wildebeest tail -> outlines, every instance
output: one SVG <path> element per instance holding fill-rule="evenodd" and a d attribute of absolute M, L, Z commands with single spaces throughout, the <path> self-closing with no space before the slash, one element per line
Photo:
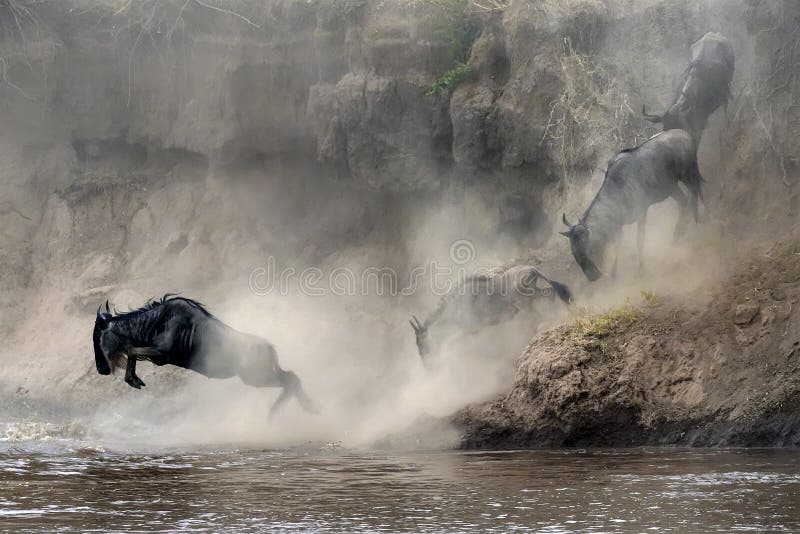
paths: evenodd
<path fill-rule="evenodd" d="M 548 278 L 540 273 L 540 275 L 544 280 L 550 284 L 556 294 L 564 303 L 569 304 L 572 302 L 573 298 L 570 290 L 567 285 Z"/>

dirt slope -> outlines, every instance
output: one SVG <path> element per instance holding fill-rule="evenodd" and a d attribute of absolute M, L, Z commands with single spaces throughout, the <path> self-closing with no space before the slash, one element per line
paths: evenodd
<path fill-rule="evenodd" d="M 800 446 L 800 235 L 795 235 L 736 267 L 732 276 L 709 288 L 709 294 L 696 296 L 699 302 L 645 295 L 640 306 L 629 305 L 600 316 L 575 320 L 570 324 L 535 337 L 519 359 L 514 385 L 507 395 L 488 404 L 464 408 L 454 419 L 464 428 L 463 446 L 471 448 L 539 446 L 589 446 L 659 444 L 702 446 Z"/>

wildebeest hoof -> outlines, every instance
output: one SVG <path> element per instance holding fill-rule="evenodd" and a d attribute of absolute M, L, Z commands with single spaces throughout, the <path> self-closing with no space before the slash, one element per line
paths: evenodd
<path fill-rule="evenodd" d="M 141 389 L 142 386 L 145 386 L 145 384 L 139 377 L 135 376 L 133 377 L 125 380 L 130 386 L 137 389 Z"/>

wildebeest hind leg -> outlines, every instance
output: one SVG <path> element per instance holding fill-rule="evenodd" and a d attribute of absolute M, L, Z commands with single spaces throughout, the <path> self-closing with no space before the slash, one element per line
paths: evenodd
<path fill-rule="evenodd" d="M 317 408 L 304 391 L 300 381 L 296 374 L 290 371 L 279 371 L 278 378 L 283 388 L 283 390 L 273 405 L 270 410 L 270 417 L 272 417 L 283 404 L 294 395 L 303 408 L 307 411 L 313 413 L 317 413 Z"/>

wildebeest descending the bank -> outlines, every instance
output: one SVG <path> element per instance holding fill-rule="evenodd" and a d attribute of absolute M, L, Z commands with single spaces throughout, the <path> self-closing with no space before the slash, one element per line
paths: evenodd
<path fill-rule="evenodd" d="M 245 384 L 257 387 L 282 387 L 283 391 L 270 410 L 271 415 L 293 395 L 307 411 L 315 411 L 315 407 L 302 388 L 299 378 L 293 372 L 281 369 L 274 346 L 259 337 L 239 332 L 227 326 L 211 314 L 203 305 L 191 299 L 166 294 L 162 299 L 153 299 L 137 310 L 113 315 L 106 301 L 105 312 L 98 308 L 93 336 L 96 368 L 101 375 L 108 375 L 127 358 L 125 380 L 130 386 L 138 389 L 146 384 L 135 373 L 137 360 L 147 360 L 158 366 L 170 364 L 195 371 L 210 378 L 230 378 L 238 375 Z"/>
<path fill-rule="evenodd" d="M 570 226 L 565 216 L 561 217 L 570 230 L 561 233 L 570 239 L 573 256 L 588 279 L 595 282 L 602 274 L 598 265 L 604 258 L 608 246 L 618 235 L 623 226 L 638 222 L 637 246 L 640 260 L 640 269 L 643 264 L 643 250 L 647 212 L 650 206 L 672 196 L 678 203 L 681 211 L 675 234 L 681 236 L 687 223 L 688 212 L 692 213 L 697 221 L 702 181 L 697 162 L 696 148 L 690 135 L 682 130 L 670 130 L 656 135 L 638 147 L 619 152 L 610 159 L 601 188 L 577 223 Z M 688 190 L 688 198 L 678 185 L 682 182 Z"/>
<path fill-rule="evenodd" d="M 549 279 L 532 266 L 522 265 L 505 268 L 499 268 L 482 275 L 469 277 L 462 281 L 451 291 L 441 299 L 437 307 L 422 322 L 413 314 L 410 322 L 413 329 L 419 354 L 423 361 L 427 366 L 427 356 L 450 335 L 476 332 L 488 326 L 493 326 L 510 319 L 524 309 L 529 309 L 535 300 L 546 300 L 553 301 L 556 297 L 568 304 L 572 298 L 567 285 Z M 435 326 L 435 340 L 431 338 L 431 329 Z"/>
<path fill-rule="evenodd" d="M 733 47 L 727 38 L 717 33 L 707 33 L 691 46 L 691 63 L 685 71 L 671 104 L 663 115 L 648 114 L 643 107 L 643 112 L 646 118 L 652 122 L 662 122 L 664 130 L 679 129 L 688 131 L 698 145 L 709 116 L 721 106 L 726 104 L 730 98 L 730 86 L 734 72 L 735 57 Z"/>

